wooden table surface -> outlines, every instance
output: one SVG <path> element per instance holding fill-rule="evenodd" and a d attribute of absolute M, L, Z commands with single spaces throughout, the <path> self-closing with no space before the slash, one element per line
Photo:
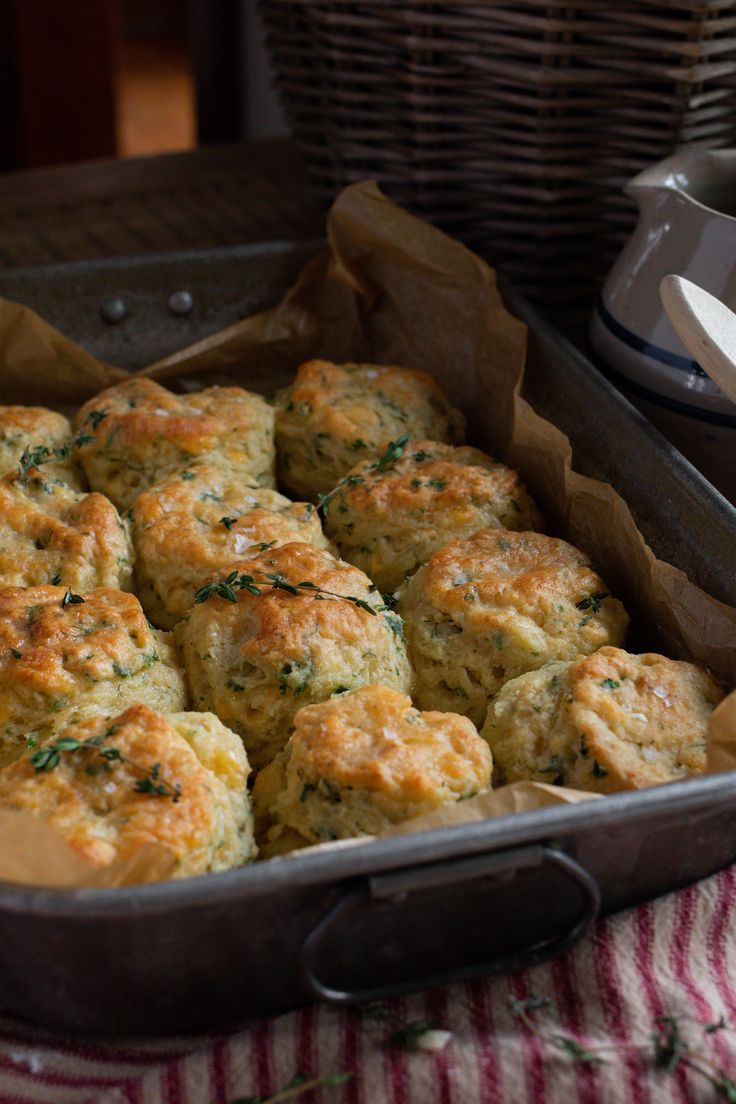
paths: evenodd
<path fill-rule="evenodd" d="M 305 171 L 292 142 L 282 139 L 270 139 L 248 143 L 207 147 L 194 151 L 150 157 L 96 162 L 0 175 L 0 269 L 110 256 L 231 245 L 275 239 L 305 240 L 322 234 L 325 220 L 308 197 Z"/>

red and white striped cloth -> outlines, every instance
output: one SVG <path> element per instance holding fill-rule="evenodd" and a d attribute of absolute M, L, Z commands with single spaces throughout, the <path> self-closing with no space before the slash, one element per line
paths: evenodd
<path fill-rule="evenodd" d="M 719 1098 L 711 1084 L 682 1066 L 669 1075 L 637 1057 L 633 1048 L 607 1052 L 605 1065 L 578 1063 L 525 1030 L 510 1010 L 509 997 L 545 996 L 555 1007 L 535 1014 L 539 1023 L 590 1045 L 648 1042 L 658 1014 L 677 1016 L 686 1037 L 731 1077 L 736 1077 L 736 1036 L 724 1031 L 705 1035 L 702 1024 L 724 1017 L 736 1026 L 736 867 L 689 888 L 598 923 L 595 933 L 567 956 L 529 971 L 433 991 L 392 1002 L 397 1014 L 408 1020 L 437 1020 L 452 1032 L 451 1043 L 439 1053 L 407 1052 L 386 1046 L 386 1028 L 352 1013 L 319 1006 L 254 1024 L 228 1037 L 208 1036 L 119 1044 L 63 1042 L 9 1019 L 0 1019 L 0 1104 L 226 1104 L 240 1096 L 273 1093 L 299 1072 L 318 1077 L 351 1070 L 353 1078 L 343 1086 L 326 1088 L 299 1098 L 306 1104 L 645 1104 L 705 1104 Z"/>

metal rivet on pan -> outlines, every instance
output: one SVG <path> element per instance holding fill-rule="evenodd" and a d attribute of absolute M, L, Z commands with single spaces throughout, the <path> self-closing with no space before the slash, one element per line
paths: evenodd
<path fill-rule="evenodd" d="M 100 307 L 100 314 L 103 320 L 109 324 L 115 324 L 124 320 L 127 314 L 127 308 L 125 303 L 121 297 L 112 297 L 103 301 Z"/>
<path fill-rule="evenodd" d="M 194 301 L 191 293 L 186 290 L 179 290 L 171 293 L 167 301 L 168 308 L 173 314 L 180 315 L 184 315 L 189 314 L 192 310 L 194 305 Z"/>

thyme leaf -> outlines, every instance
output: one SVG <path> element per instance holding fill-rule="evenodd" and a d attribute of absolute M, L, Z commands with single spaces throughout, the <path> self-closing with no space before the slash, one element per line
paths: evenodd
<path fill-rule="evenodd" d="M 557 1040 L 561 1049 L 565 1051 L 572 1056 L 575 1060 L 587 1063 L 602 1063 L 604 1060 L 593 1051 L 584 1047 L 574 1039 L 563 1036 L 556 1036 Z"/>
<path fill-rule="evenodd" d="M 33 448 L 28 444 L 20 457 L 19 466 L 19 472 L 20 478 L 23 483 L 27 482 L 29 474 L 33 469 L 37 469 L 51 458 L 51 451 L 45 446 L 37 446 Z"/>
<path fill-rule="evenodd" d="M 287 581 L 281 573 L 271 574 L 273 573 L 266 573 L 266 577 L 271 583 L 273 590 L 282 590 L 293 595 L 299 595 L 299 588 Z"/>
<path fill-rule="evenodd" d="M 147 771 L 143 777 L 135 782 L 134 787 L 135 792 L 157 796 L 171 797 L 174 804 L 179 801 L 181 794 L 181 786 L 177 783 L 172 786 L 160 778 L 161 763 L 154 763 Z"/>
<path fill-rule="evenodd" d="M 81 596 L 75 593 L 68 587 L 61 601 L 61 607 L 65 608 L 70 605 L 84 604 L 85 599 Z"/>
<path fill-rule="evenodd" d="M 576 603 L 576 608 L 582 611 L 588 609 L 593 613 L 598 613 L 601 607 L 602 601 L 610 596 L 609 592 L 602 592 L 590 595 Z"/>
<path fill-rule="evenodd" d="M 681 1061 L 683 1049 L 683 1041 L 678 1023 L 674 1017 L 662 1014 L 655 1019 L 656 1030 L 652 1035 L 652 1040 L 655 1064 L 662 1067 L 667 1073 L 672 1073 Z"/>
<path fill-rule="evenodd" d="M 84 420 L 85 423 L 90 423 L 93 429 L 96 430 L 102 420 L 107 417 L 109 412 L 106 410 L 91 410 L 86 416 Z"/>
<path fill-rule="evenodd" d="M 393 465 L 402 456 L 409 439 L 408 434 L 403 434 L 394 441 L 389 443 L 384 453 L 375 463 L 371 465 L 371 470 L 382 472 Z"/>

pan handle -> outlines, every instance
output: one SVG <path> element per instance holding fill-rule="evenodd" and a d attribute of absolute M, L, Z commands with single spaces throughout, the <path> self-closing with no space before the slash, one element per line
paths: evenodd
<path fill-rule="evenodd" d="M 329 909 L 313 928 L 303 943 L 300 956 L 300 973 L 306 988 L 313 998 L 337 1004 L 360 1003 L 373 1001 L 423 988 L 428 988 L 460 981 L 483 974 L 506 973 L 535 965 L 569 950 L 588 932 L 600 909 L 600 891 L 594 878 L 568 854 L 553 845 L 536 845 L 427 865 L 366 879 L 346 891 L 334 906 Z M 554 867 L 564 874 L 581 892 L 583 903 L 577 918 L 567 931 L 507 955 L 448 969 L 431 975 L 358 990 L 338 989 L 322 982 L 317 975 L 315 963 L 318 950 L 338 923 L 347 919 L 354 910 L 371 901 L 399 899 L 416 890 L 459 883 L 473 879 L 509 876 L 517 871 L 546 865 Z"/>

